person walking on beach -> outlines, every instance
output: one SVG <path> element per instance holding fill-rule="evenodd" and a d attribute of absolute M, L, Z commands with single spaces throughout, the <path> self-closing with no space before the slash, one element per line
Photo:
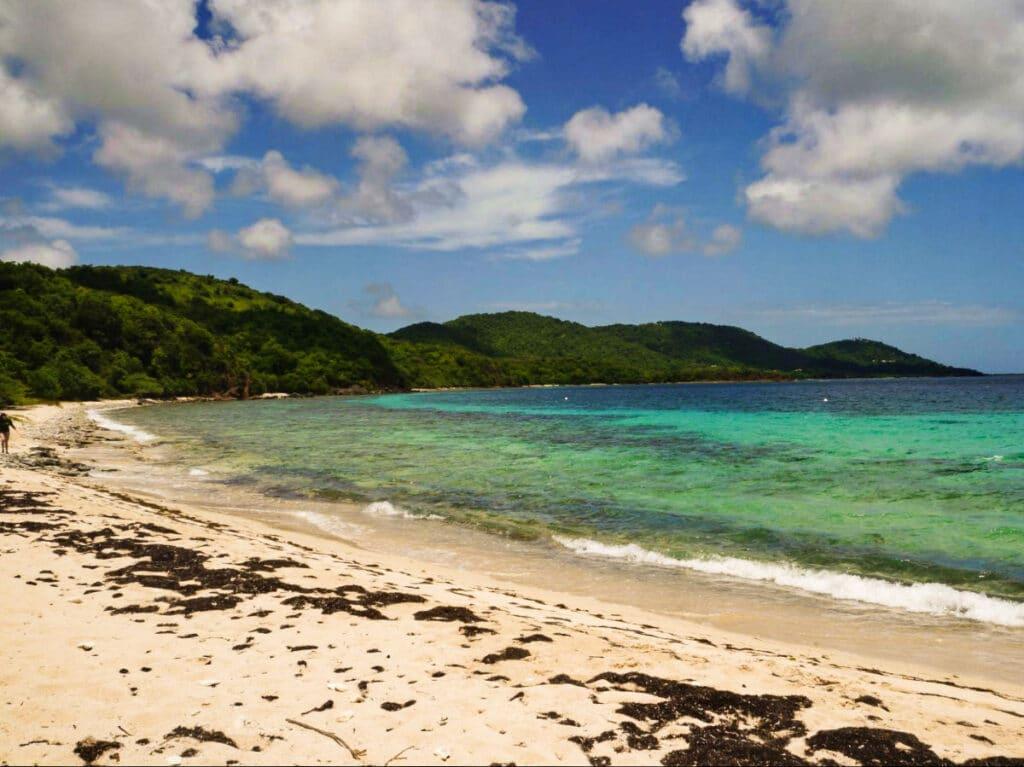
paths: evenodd
<path fill-rule="evenodd" d="M 4 412 L 0 412 L 0 446 L 3 454 L 9 453 L 9 448 L 10 430 L 14 428 L 13 419 Z"/>

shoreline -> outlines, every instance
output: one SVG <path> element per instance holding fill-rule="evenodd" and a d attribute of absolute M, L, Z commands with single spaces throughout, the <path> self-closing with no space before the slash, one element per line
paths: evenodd
<path fill-rule="evenodd" d="M 335 733 L 374 764 L 403 753 L 408 763 L 551 762 L 610 764 L 703 761 L 725 754 L 744 755 L 747 761 L 846 759 L 871 752 L 890 762 L 907 752 L 955 761 L 1024 755 L 1024 684 L 1011 678 L 1000 684 L 941 674 L 915 666 L 752 637 L 587 597 L 513 585 L 478 573 L 364 550 L 338 540 L 181 504 L 147 501 L 84 474 L 61 456 L 98 439 L 119 439 L 94 428 L 60 426 L 88 405 L 32 407 L 15 433 L 14 458 L 28 456 L 38 436 L 60 446 L 50 464 L 29 468 L 12 459 L 0 464 L 0 509 L 4 546 L 0 569 L 4 603 L 15 607 L 3 616 L 5 716 L 0 724 L 0 762 L 64 763 L 87 735 L 112 745 L 96 762 L 167 763 L 177 760 L 254 763 L 355 761 L 351 753 L 312 727 Z M 71 708 L 51 698 L 57 689 L 84 702 Z"/>
<path fill-rule="evenodd" d="M 983 627 L 1013 630 L 1024 628 L 1024 602 L 998 593 L 987 593 L 936 580 L 903 580 L 879 574 L 846 572 L 842 568 L 777 561 L 722 554 L 686 558 L 674 557 L 646 547 L 631 539 L 609 539 L 534 529 L 524 545 L 544 549 L 549 557 L 555 550 L 570 554 L 580 567 L 621 565 L 624 571 L 642 566 L 662 575 L 675 570 L 691 578 L 706 576 L 721 579 L 738 588 L 762 587 L 765 597 L 778 602 L 783 593 L 808 602 L 819 600 L 816 606 L 826 612 L 838 606 L 887 611 L 903 617 L 916 616 L 935 620 L 934 628 L 945 632 L 942 621 L 968 621 Z M 350 516 L 357 510 L 384 507 L 381 514 L 418 522 L 441 518 L 406 511 L 392 506 L 387 498 L 316 500 L 300 494 L 263 494 L 254 486 L 252 495 L 244 500 L 255 507 L 281 503 L 286 498 L 308 505 L 324 506 L 324 514 L 301 515 L 320 519 L 323 525 L 310 521 L 299 529 L 315 529 L 318 534 L 333 535 L 334 506 Z M 162 442 L 162 438 L 103 417 L 90 407 L 89 414 L 98 424 L 132 436 L 144 445 Z M 175 492 L 155 496 L 180 501 L 185 490 L 207 493 L 211 485 L 193 487 L 165 475 L 162 484 L 170 484 Z M 158 462 L 170 474 L 189 457 L 172 447 Z M 131 483 L 126 486 L 138 492 L 152 493 L 158 483 L 147 474 L 145 484 Z M 479 529 L 473 522 L 456 522 L 449 527 L 463 531 L 467 539 Z M 483 536 L 475 535 L 469 549 L 489 548 Z M 238 495 L 239 489 L 219 486 L 219 495 Z M 257 477 L 227 475 L 226 481 L 233 485 L 232 479 L 256 480 Z M 107 409 L 121 409 L 128 403 L 114 400 Z M 441 532 L 435 526 L 429 530 L 432 537 Z M 491 556 L 501 556 L 502 552 L 492 551 Z M 1018 649 L 1024 658 L 1024 643 Z M 192 493 L 192 500 L 204 503 Z M 455 540 L 447 542 L 461 549 Z M 123 468 L 115 461 L 111 467 Z"/>
<path fill-rule="evenodd" d="M 70 400 L 53 403 L 35 401 L 7 406 L 9 410 L 18 411 L 47 406 L 105 405 L 124 402 L 126 406 L 204 402 L 225 402 L 344 397 L 382 396 L 439 392 L 494 391 L 524 389 L 632 387 L 746 384 L 824 383 L 842 381 L 939 380 L 973 378 L 1023 377 L 1024 373 L 989 373 L 978 371 L 973 375 L 895 375 L 824 377 L 787 377 L 728 379 L 708 379 L 650 382 L 610 382 L 531 384 L 486 386 L 455 386 L 430 388 L 412 387 L 407 389 L 355 390 L 351 388 L 323 394 L 292 392 L 267 392 L 246 398 L 221 395 L 169 395 L 165 397 L 131 397 L 86 401 Z"/>

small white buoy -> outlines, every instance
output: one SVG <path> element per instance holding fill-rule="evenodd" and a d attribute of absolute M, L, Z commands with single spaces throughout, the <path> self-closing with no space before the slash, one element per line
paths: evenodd
<path fill-rule="evenodd" d="M 568 401 L 568 396 L 565 396 L 564 399 L 566 401 Z"/>
<path fill-rule="evenodd" d="M 826 397 L 821 401 L 826 402 L 827 402 L 830 400 Z"/>

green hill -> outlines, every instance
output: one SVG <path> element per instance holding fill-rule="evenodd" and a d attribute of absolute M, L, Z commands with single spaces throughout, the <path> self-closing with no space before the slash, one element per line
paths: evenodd
<path fill-rule="evenodd" d="M 860 339 L 841 341 L 805 349 L 793 349 L 778 345 L 738 327 L 674 321 L 643 324 L 592 327 L 525 312 L 466 315 L 446 323 L 417 323 L 390 334 L 394 357 L 414 386 L 432 387 L 442 385 L 435 376 L 439 361 L 461 354 L 455 367 L 467 380 L 481 359 L 489 360 L 504 384 L 545 383 L 638 383 L 670 381 L 776 379 L 819 377 L 863 377 L 897 375 L 977 375 L 976 371 L 945 366 L 874 341 Z M 483 380 L 463 385 L 485 385 Z"/>
<path fill-rule="evenodd" d="M 258 292 L 237 283 L 176 271 L 138 267 L 78 267 L 57 271 L 34 265 L 0 263 L 0 399 L 19 399 L 27 395 L 43 399 L 79 399 L 123 395 L 243 395 L 278 390 L 319 393 L 356 385 L 376 389 L 404 387 L 405 382 L 378 336 L 279 296 Z"/>
<path fill-rule="evenodd" d="M 840 367 L 857 366 L 894 375 L 943 375 L 948 368 L 914 354 L 904 352 L 897 348 L 880 342 L 867 339 L 849 339 L 809 347 L 803 351 L 809 356 L 824 361 L 828 361 Z M 972 374 L 976 371 L 959 371 L 968 374 Z"/>
<path fill-rule="evenodd" d="M 738 327 L 676 321 L 669 321 L 638 325 L 613 325 L 594 329 L 609 336 L 627 340 L 675 360 L 681 360 L 697 366 L 732 366 L 739 364 L 762 370 L 795 370 L 804 366 L 806 359 L 798 350 L 789 349 L 770 342 L 751 332 Z"/>
<path fill-rule="evenodd" d="M 383 337 L 277 295 L 256 291 L 236 282 L 177 271 L 140 267 L 78 267 L 57 271 L 36 265 L 0 263 L 0 404 L 27 399 L 84 399 L 108 396 L 253 395 L 268 391 L 323 393 L 353 388 L 377 391 L 416 388 L 571 383 L 639 383 L 698 380 L 896 375 L 972 375 L 975 371 L 947 367 L 875 341 L 846 340 L 800 350 L 779 346 L 743 329 L 699 323 L 673 322 L 593 327 L 525 312 L 467 315 L 445 323 L 418 323 Z"/>

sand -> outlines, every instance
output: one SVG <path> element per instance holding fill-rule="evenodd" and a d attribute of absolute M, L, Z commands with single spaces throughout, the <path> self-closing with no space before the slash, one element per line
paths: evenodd
<path fill-rule="evenodd" d="M 863 657 L 744 637 L 693 623 L 575 596 L 509 585 L 477 574 L 367 552 L 340 541 L 271 528 L 257 521 L 127 495 L 65 456 L 96 439 L 125 439 L 88 425 L 80 405 L 23 410 L 10 455 L 0 465 L 0 762 L 129 764 L 488 764 L 927 764 L 1024 757 L 1024 685 L 1012 678 L 998 684 Z"/>

